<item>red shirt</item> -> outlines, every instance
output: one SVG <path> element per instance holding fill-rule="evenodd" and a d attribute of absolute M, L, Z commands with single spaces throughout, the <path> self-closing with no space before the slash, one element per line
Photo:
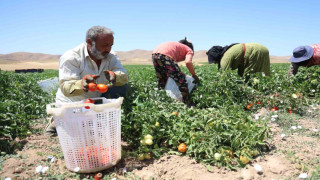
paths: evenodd
<path fill-rule="evenodd" d="M 309 60 L 308 66 L 320 65 L 320 44 L 315 44 L 310 46 L 314 49 L 314 52 L 313 56 L 310 61 Z"/>

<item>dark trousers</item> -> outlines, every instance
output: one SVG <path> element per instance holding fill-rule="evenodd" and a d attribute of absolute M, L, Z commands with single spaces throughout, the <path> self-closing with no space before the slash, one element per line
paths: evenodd
<path fill-rule="evenodd" d="M 107 92 L 102 94 L 101 97 L 109 98 L 114 99 L 120 97 L 125 97 L 130 88 L 130 85 L 128 84 L 126 84 L 122 86 L 114 86 L 111 88 L 109 88 Z"/>

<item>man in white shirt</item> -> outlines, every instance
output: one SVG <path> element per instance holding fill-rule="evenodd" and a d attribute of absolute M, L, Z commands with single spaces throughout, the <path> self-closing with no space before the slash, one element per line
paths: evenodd
<path fill-rule="evenodd" d="M 75 48 L 66 52 L 60 57 L 59 66 L 59 88 L 56 95 L 56 103 L 63 103 L 79 101 L 90 98 L 100 97 L 115 98 L 121 96 L 125 96 L 129 88 L 127 71 L 124 68 L 116 55 L 110 53 L 114 42 L 113 32 L 108 28 L 101 26 L 93 26 L 86 32 L 86 42 L 81 44 Z M 106 93 L 101 93 L 97 91 L 88 91 L 88 83 L 93 82 L 94 80 L 96 84 L 104 84 L 108 85 L 109 89 Z M 52 136 L 56 135 L 54 123 L 51 120 L 46 129 L 44 134 L 47 136 Z"/>

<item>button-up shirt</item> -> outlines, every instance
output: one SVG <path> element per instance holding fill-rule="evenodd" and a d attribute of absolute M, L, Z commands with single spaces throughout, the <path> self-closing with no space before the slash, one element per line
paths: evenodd
<path fill-rule="evenodd" d="M 101 64 L 99 68 L 95 62 L 90 57 L 87 48 L 87 43 L 83 43 L 71 50 L 70 50 L 65 53 L 60 57 L 59 66 L 59 83 L 73 80 L 81 80 L 84 76 L 89 74 L 94 75 L 99 75 L 100 77 L 96 79 L 96 84 L 107 84 L 108 82 L 104 74 L 105 70 L 113 71 L 116 75 L 116 85 L 123 85 L 128 82 L 128 77 L 127 72 L 119 60 L 118 57 L 111 53 L 109 53 L 107 57 L 101 60 Z M 67 97 L 63 94 L 62 90 L 59 88 L 56 94 L 56 103 L 63 102 L 61 103 L 80 101 L 84 99 L 91 98 L 100 97 L 102 94 L 96 91 L 94 92 L 89 91 L 84 93 L 83 95 Z"/>

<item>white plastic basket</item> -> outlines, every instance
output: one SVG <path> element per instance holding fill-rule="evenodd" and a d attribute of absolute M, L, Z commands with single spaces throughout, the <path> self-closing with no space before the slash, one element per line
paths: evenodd
<path fill-rule="evenodd" d="M 168 79 L 165 87 L 166 93 L 168 96 L 181 102 L 183 101 L 183 98 L 179 89 L 176 83 L 173 79 L 169 77 Z M 191 92 L 195 85 L 193 82 L 194 81 L 193 77 L 186 75 L 186 81 L 187 79 L 189 93 Z"/>
<path fill-rule="evenodd" d="M 116 165 L 121 158 L 121 105 L 124 98 L 121 97 L 117 99 L 95 98 L 90 98 L 93 100 L 102 100 L 102 104 L 85 104 L 84 101 L 62 104 L 51 103 L 47 105 L 47 113 L 53 115 L 54 120 L 66 164 L 66 166 L 69 170 L 81 173 L 88 173 L 100 171 Z"/>

